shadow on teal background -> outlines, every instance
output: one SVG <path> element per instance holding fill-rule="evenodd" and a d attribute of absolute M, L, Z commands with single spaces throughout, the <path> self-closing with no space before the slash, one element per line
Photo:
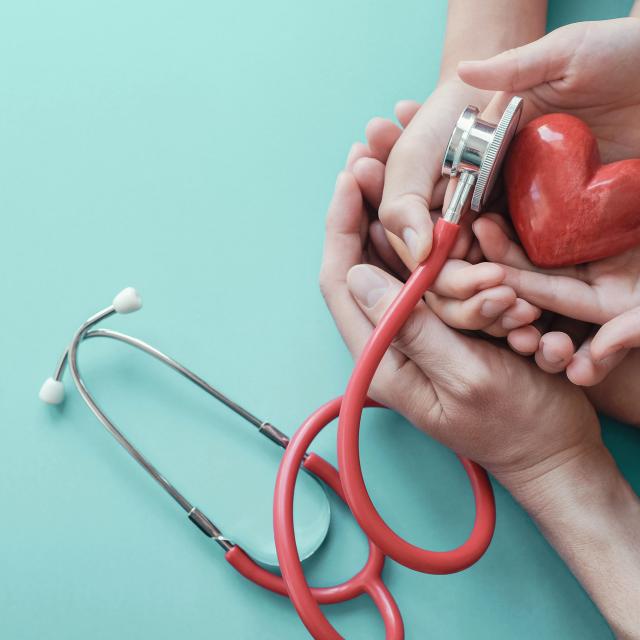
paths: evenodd
<path fill-rule="evenodd" d="M 136 285 L 146 300 L 142 313 L 107 323 L 156 343 L 290 434 L 312 408 L 342 391 L 352 364 L 319 295 L 316 283 L 322 245 L 324 211 L 346 152 L 372 115 L 389 115 L 397 98 L 425 98 L 436 80 L 446 8 L 445 2 L 210 2 L 36 2 L 22 0 L 0 6 L 0 190 L 3 321 L 0 402 L 2 406 L 0 593 L 0 637 L 12 640 L 305 638 L 304 630 L 290 604 L 247 583 L 227 565 L 217 547 L 200 535 L 101 429 L 74 392 L 61 413 L 40 405 L 35 394 L 75 327 L 125 285 Z M 520 508 L 497 486 L 498 523 L 495 541 L 483 561 L 461 575 L 423 576 L 390 563 L 384 573 L 405 617 L 408 638 L 607 638 L 611 635 L 596 609 Z M 251 520 L 252 504 L 239 508 L 237 496 L 272 480 L 279 458 L 267 443 L 238 431 L 241 423 L 139 356 L 112 345 L 86 345 L 82 366 L 98 397 L 167 474 L 212 515 L 229 509 Z M 373 412 L 361 447 L 369 488 L 384 517 L 412 541 L 442 549 L 463 541 L 473 514 L 470 491 L 455 457 L 393 416 Z M 342 506 L 335 503 L 330 537 L 321 552 L 305 565 L 314 585 L 346 578 L 361 566 L 367 552 L 362 536 Z M 327 609 L 332 621 L 348 638 L 383 638 L 382 624 L 366 598 Z M 625 14 L 631 2 L 557 2 L 552 6 L 550 24 Z M 628 477 L 640 489 L 638 432 L 611 423 L 605 436 Z M 329 429 L 314 448 L 334 461 L 334 431 Z"/>

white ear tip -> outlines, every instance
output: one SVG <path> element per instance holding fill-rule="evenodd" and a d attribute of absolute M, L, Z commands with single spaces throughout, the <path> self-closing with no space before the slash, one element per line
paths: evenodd
<path fill-rule="evenodd" d="M 62 382 L 53 378 L 48 377 L 40 388 L 39 395 L 40 400 L 48 404 L 57 405 L 63 401 L 65 393 L 64 392 L 64 386 Z"/>
<path fill-rule="evenodd" d="M 142 307 L 142 299 L 134 287 L 127 287 L 118 293 L 114 299 L 112 304 L 117 313 L 125 314 L 134 312 L 138 310 Z"/>

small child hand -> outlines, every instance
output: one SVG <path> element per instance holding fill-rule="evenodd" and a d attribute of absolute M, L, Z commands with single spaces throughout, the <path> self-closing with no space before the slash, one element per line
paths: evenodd
<path fill-rule="evenodd" d="M 506 223 L 497 216 L 487 215 L 475 221 L 473 229 L 485 257 L 489 260 L 503 265 L 505 269 L 505 284 L 512 287 L 522 298 L 544 309 L 581 322 L 604 326 L 597 335 L 599 339 L 584 336 L 581 346 L 576 350 L 570 336 L 571 324 L 568 331 L 550 332 L 541 337 L 530 332 L 514 331 L 509 336 L 509 342 L 516 351 L 526 354 L 535 353 L 538 364 L 546 371 L 554 372 L 566 369 L 569 379 L 580 385 L 592 385 L 601 381 L 624 357 L 624 340 L 618 350 L 613 349 L 619 341 L 628 339 L 630 320 L 626 313 L 640 305 L 640 248 L 630 250 L 620 255 L 591 263 L 562 269 L 542 270 L 531 263 L 520 246 L 509 235 Z"/>
<path fill-rule="evenodd" d="M 454 253 L 458 258 L 449 260 L 430 291 L 426 294 L 425 299 L 434 312 L 451 327 L 470 330 L 481 329 L 495 337 L 505 337 L 510 330 L 528 325 L 538 318 L 540 311 L 536 306 L 516 297 L 512 288 L 503 284 L 505 274 L 500 266 L 488 263 L 472 264 L 463 258 L 469 244 L 468 239 L 463 239 L 462 243 Z M 359 186 L 364 200 L 371 211 L 376 212 L 381 201 L 384 182 L 386 161 L 402 130 L 390 120 L 375 117 L 366 127 L 367 146 L 361 143 L 354 144 L 349 155 L 346 168 L 352 172 Z M 379 221 L 375 220 L 370 227 L 370 233 L 377 252 L 391 272 L 406 280 L 409 272 L 404 268 Z M 406 126 L 420 105 L 416 103 L 405 101 L 397 104 L 396 111 L 400 123 Z"/>

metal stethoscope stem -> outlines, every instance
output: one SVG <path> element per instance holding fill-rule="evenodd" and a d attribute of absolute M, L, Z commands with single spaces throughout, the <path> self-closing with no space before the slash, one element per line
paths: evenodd
<path fill-rule="evenodd" d="M 107 329 L 91 329 L 98 323 L 117 313 L 116 308 L 112 305 L 90 317 L 75 333 L 69 346 L 64 352 L 58 363 L 52 378 L 53 382 L 60 382 L 67 364 L 72 378 L 82 398 L 102 425 L 130 455 L 180 506 L 187 514 L 190 520 L 206 535 L 212 538 L 226 551 L 233 547 L 233 542 L 227 539 L 209 518 L 186 498 L 132 443 L 99 406 L 85 385 L 78 364 L 78 349 L 81 342 L 91 338 L 108 338 L 122 342 L 141 350 L 169 367 L 184 377 L 230 409 L 254 427 L 264 436 L 282 448 L 286 448 L 289 442 L 289 438 L 269 422 L 260 419 L 207 382 L 188 368 L 158 349 L 139 339 L 119 332 Z"/>

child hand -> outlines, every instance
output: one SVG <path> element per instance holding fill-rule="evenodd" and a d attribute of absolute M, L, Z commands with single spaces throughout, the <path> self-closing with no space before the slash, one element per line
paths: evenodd
<path fill-rule="evenodd" d="M 442 206 L 448 181 L 441 176 L 442 155 L 457 118 L 470 101 L 483 108 L 489 100 L 489 94 L 464 85 L 457 77 L 438 85 L 423 105 L 406 100 L 397 104 L 396 114 L 405 131 L 378 117 L 369 123 L 367 130 L 372 156 L 389 167 L 382 175 L 384 194 L 381 185 L 376 209 L 393 247 L 406 265 L 411 269 L 428 255 L 431 247 L 434 214 Z M 470 225 L 464 222 L 452 257 L 464 257 L 471 241 Z"/>
<path fill-rule="evenodd" d="M 540 315 L 540 310 L 524 300 L 517 298 L 512 289 L 501 285 L 505 275 L 501 267 L 487 263 L 474 265 L 468 260 L 450 259 L 431 289 L 425 296 L 426 301 L 441 319 L 454 328 L 463 329 L 481 329 L 495 337 L 504 337 L 512 329 L 528 325 Z M 346 167 L 355 177 L 367 209 L 373 212 L 377 212 L 382 196 L 385 174 L 385 164 L 391 150 L 403 131 L 388 119 L 374 118 L 366 127 L 367 146 L 361 143 L 354 144 L 349 155 Z M 399 260 L 378 219 L 370 224 L 370 233 L 378 254 L 385 264 L 385 269 L 405 280 L 409 272 Z M 401 123 L 405 126 L 420 107 L 416 102 L 404 101 L 397 104 L 396 112 Z M 466 250 L 461 246 L 459 253 Z"/>
<path fill-rule="evenodd" d="M 533 335 L 530 328 L 525 332 L 518 330 L 509 335 L 509 341 L 513 348 L 522 353 L 535 353 L 537 362 L 545 371 L 554 372 L 566 369 L 568 377 L 576 384 L 591 385 L 598 383 L 623 359 L 628 338 L 633 315 L 622 315 L 640 305 L 640 248 L 630 250 L 620 255 L 584 265 L 543 271 L 531 263 L 520 246 L 509 235 L 505 222 L 498 217 L 489 215 L 478 218 L 472 227 L 487 260 L 505 265 L 505 283 L 513 288 L 519 296 L 544 309 L 575 320 L 603 326 L 596 338 L 588 337 L 576 351 L 568 332 L 551 332 L 542 337 Z"/>

